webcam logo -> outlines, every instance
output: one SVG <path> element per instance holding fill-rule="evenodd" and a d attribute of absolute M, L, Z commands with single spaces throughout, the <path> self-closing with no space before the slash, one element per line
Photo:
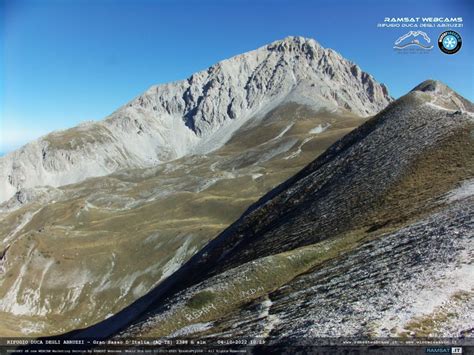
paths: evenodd
<path fill-rule="evenodd" d="M 431 43 L 431 39 L 425 32 L 421 31 L 409 31 L 409 32 L 400 37 L 396 40 L 394 44 L 394 48 L 399 50 L 404 49 L 408 47 L 414 46 L 420 49 L 425 50 L 430 50 L 434 47 L 429 43 Z"/>
<path fill-rule="evenodd" d="M 458 52 L 461 48 L 462 44 L 462 40 L 461 36 L 457 32 L 450 30 L 442 33 L 441 34 L 438 39 L 438 45 L 441 51 L 446 54 L 454 54 Z"/>

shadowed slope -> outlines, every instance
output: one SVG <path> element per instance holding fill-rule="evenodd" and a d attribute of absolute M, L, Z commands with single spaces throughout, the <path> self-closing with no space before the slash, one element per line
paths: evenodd
<path fill-rule="evenodd" d="M 438 90 L 426 92 L 416 90 L 398 100 L 372 119 L 337 142 L 311 164 L 250 207 L 244 215 L 193 258 L 155 292 L 158 301 L 178 290 L 184 290 L 157 309 L 156 315 L 129 329 L 124 334 L 165 335 L 193 323 L 214 321 L 234 308 L 265 295 L 288 282 L 294 277 L 358 248 L 363 243 L 410 225 L 441 210 L 450 219 L 449 202 L 443 198 L 465 181 L 474 177 L 473 113 L 465 110 L 467 105 L 446 107 L 439 104 L 457 95 L 441 83 L 435 82 Z M 211 301 L 197 313 L 192 313 L 187 304 L 196 295 L 205 291 L 214 293 Z M 469 238 L 467 234 L 470 214 L 452 222 L 468 224 L 456 226 L 465 238 L 463 245 L 468 245 Z M 430 234 L 420 234 L 423 228 L 428 228 L 426 222 L 420 222 L 422 227 L 416 228 L 419 238 L 430 238 Z M 289 261 L 280 260 L 284 255 Z M 417 251 L 410 249 L 409 255 Z"/>

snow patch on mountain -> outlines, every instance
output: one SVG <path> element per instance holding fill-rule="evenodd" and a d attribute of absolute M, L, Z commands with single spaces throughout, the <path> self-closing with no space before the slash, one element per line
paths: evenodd
<path fill-rule="evenodd" d="M 474 195 L 474 179 L 470 179 L 468 180 L 463 182 L 462 185 L 455 189 L 450 192 L 447 197 L 447 202 L 453 202 L 458 200 L 462 200 L 466 198 L 470 197 Z"/>
<path fill-rule="evenodd" d="M 326 125 L 319 124 L 319 125 L 315 127 L 308 132 L 311 134 L 320 134 L 327 130 L 331 125 L 329 124 L 324 124 Z"/>

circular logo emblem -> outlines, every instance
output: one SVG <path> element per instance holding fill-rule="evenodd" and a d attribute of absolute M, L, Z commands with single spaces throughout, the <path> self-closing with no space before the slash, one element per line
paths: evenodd
<path fill-rule="evenodd" d="M 462 38 L 457 32 L 449 30 L 442 33 L 441 34 L 438 39 L 438 45 L 441 51 L 447 54 L 452 54 L 457 53 L 460 49 L 462 45 Z"/>

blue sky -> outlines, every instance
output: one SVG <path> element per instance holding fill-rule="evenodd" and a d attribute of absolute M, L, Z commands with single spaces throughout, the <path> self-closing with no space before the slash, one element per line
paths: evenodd
<path fill-rule="evenodd" d="M 315 38 L 324 46 L 333 48 L 387 85 L 391 94 L 396 97 L 405 93 L 420 82 L 429 78 L 442 80 L 470 100 L 474 100 L 473 75 L 473 1 L 467 0 L 402 0 L 317 1 L 280 0 L 272 1 L 202 0 L 198 1 L 104 0 L 0 0 L 0 39 L 1 43 L 0 70 L 0 151 L 9 151 L 40 135 L 55 129 L 71 127 L 84 120 L 101 119 L 152 85 L 186 78 L 195 71 L 202 70 L 218 61 L 290 35 L 298 35 Z M 426 29 L 436 47 L 428 55 L 402 55 L 395 53 L 392 47 L 395 39 L 409 30 L 400 28 L 395 30 L 377 29 L 375 25 L 387 16 L 463 16 L 465 26 L 458 30 L 463 39 L 463 48 L 455 55 L 442 54 L 436 46 L 436 41 L 441 29 Z"/>

